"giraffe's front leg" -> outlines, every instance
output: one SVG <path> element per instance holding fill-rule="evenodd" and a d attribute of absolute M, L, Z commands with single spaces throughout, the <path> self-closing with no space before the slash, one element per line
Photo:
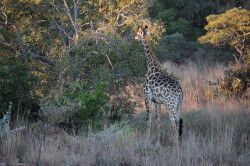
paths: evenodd
<path fill-rule="evenodd" d="M 147 85 L 147 81 L 144 85 L 144 89 L 145 101 L 147 116 L 146 118 L 147 122 L 147 130 L 146 128 L 147 139 L 150 140 L 151 127 L 152 115 L 152 96 L 150 92 L 149 86 Z"/>
<path fill-rule="evenodd" d="M 151 110 L 152 106 L 151 108 L 152 102 L 148 96 L 145 101 L 146 108 L 147 114 L 147 118 L 146 116 L 147 120 L 147 130 L 146 128 L 147 139 L 150 140 L 151 127 L 152 117 L 152 111 Z"/>

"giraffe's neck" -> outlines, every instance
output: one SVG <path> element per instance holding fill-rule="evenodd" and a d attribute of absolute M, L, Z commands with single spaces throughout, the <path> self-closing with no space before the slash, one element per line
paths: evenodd
<path fill-rule="evenodd" d="M 156 69 L 160 69 L 160 65 L 155 56 L 154 55 L 153 56 L 149 47 L 149 43 L 145 40 L 142 40 L 142 41 L 144 48 L 145 53 L 147 58 L 147 64 L 148 72 L 153 71 Z"/>

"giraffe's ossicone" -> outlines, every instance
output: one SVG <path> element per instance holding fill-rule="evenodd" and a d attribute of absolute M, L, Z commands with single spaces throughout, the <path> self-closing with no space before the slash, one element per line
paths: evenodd
<path fill-rule="evenodd" d="M 147 112 L 147 118 L 148 124 L 147 128 L 148 138 L 150 134 L 152 111 L 152 103 L 156 104 L 155 105 L 157 116 L 157 128 L 158 132 L 157 139 L 157 143 L 160 144 L 160 107 L 162 103 L 167 109 L 171 124 L 173 128 L 175 133 L 175 138 L 177 142 L 180 137 L 182 133 L 182 127 L 181 110 L 183 98 L 183 91 L 179 82 L 175 77 L 167 73 L 162 70 L 160 65 L 156 58 L 152 53 L 149 47 L 149 43 L 146 38 L 149 34 L 147 25 L 145 28 L 140 27 L 137 32 L 135 39 L 142 42 L 147 59 L 147 67 L 148 69 L 146 75 L 146 80 L 144 86 L 145 101 Z"/>

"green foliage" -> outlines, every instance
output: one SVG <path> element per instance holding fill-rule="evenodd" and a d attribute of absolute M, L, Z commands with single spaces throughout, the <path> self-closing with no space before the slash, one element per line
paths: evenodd
<path fill-rule="evenodd" d="M 157 18 L 161 20 L 165 25 L 169 25 L 168 24 L 176 19 L 177 15 L 176 11 L 173 9 L 167 9 L 160 11 L 157 16 Z"/>
<path fill-rule="evenodd" d="M 178 32 L 186 36 L 190 35 L 192 31 L 192 27 L 190 22 L 189 22 L 183 18 L 178 18 L 177 20 L 169 23 L 169 28 L 168 32 L 171 33 Z"/>
<path fill-rule="evenodd" d="M 182 34 L 178 33 L 173 33 L 175 34 L 167 35 L 166 35 L 162 38 L 161 43 L 159 46 L 158 50 L 160 58 L 167 58 L 178 63 L 184 62 L 187 58 L 191 57 L 199 47 L 200 46 L 196 43 L 195 42 L 186 40 Z"/>
<path fill-rule="evenodd" d="M 169 32 L 169 27 L 171 30 L 170 22 L 175 21 L 173 22 L 177 21 L 179 25 L 183 24 L 183 21 L 180 21 L 179 18 L 185 20 L 184 24 L 188 27 L 189 31 L 184 31 L 189 34 L 186 35 L 189 39 L 194 39 L 199 36 L 200 36 L 203 31 L 203 28 L 206 23 L 205 17 L 209 15 L 210 14 L 218 13 L 227 9 L 241 6 L 241 7 L 246 9 L 250 9 L 250 7 L 248 1 L 242 0 L 236 0 L 238 1 L 233 0 L 221 1 L 223 0 L 218 1 L 210 0 L 155 0 L 153 5 L 150 9 L 150 13 L 153 18 L 161 19 L 161 21 L 163 21 L 166 26 L 167 32 Z M 181 31 L 173 31 L 172 33 L 178 32 L 181 33 Z M 186 25 L 186 21 L 190 24 Z M 174 15 L 175 19 L 172 19 Z"/>
<path fill-rule="evenodd" d="M 155 11 L 151 11 L 153 17 L 157 15 L 155 12 L 159 12 L 165 9 L 175 9 L 179 17 L 182 17 L 194 23 L 194 26 L 199 27 L 205 23 L 205 19 L 204 18 L 208 15 L 212 13 L 216 13 L 220 11 L 224 11 L 226 9 L 234 7 L 238 7 L 240 6 L 243 8 L 249 9 L 249 4 L 247 1 L 243 0 L 236 0 L 238 1 L 232 0 L 221 0 L 217 1 L 211 0 L 155 0 L 155 2 L 152 8 Z"/>
<path fill-rule="evenodd" d="M 32 114 L 39 110 L 34 110 L 34 105 L 36 105 L 36 103 L 31 94 L 34 89 L 33 89 L 35 86 L 36 80 L 31 74 L 28 67 L 27 62 L 16 57 L 0 56 L 0 90 L 1 116 L 2 116 L 4 112 L 8 107 L 10 102 L 14 103 L 13 104 L 14 116 L 18 114 L 23 115 L 28 115 L 29 111 Z"/>
<path fill-rule="evenodd" d="M 74 116 L 76 122 L 83 123 L 90 123 L 95 124 L 93 123 L 98 122 L 98 118 L 102 119 L 102 118 L 106 117 L 107 111 L 109 111 L 109 103 L 108 105 L 109 98 L 107 92 L 107 83 L 102 81 L 99 81 L 95 83 L 79 82 L 74 82 L 69 84 L 68 89 L 67 91 L 62 94 L 58 101 L 58 104 L 66 106 L 73 106 L 77 111 L 75 117 Z"/>
<path fill-rule="evenodd" d="M 127 79 L 134 76 L 142 76 L 146 71 L 146 60 L 141 43 L 137 43 L 134 41 L 130 42 L 127 40 L 133 40 L 131 34 L 122 38 L 118 36 L 102 36 L 106 40 L 99 40 L 98 43 L 92 38 L 93 32 L 85 33 L 84 36 L 80 38 L 79 43 L 80 48 L 77 48 L 71 51 L 72 56 L 65 59 L 64 64 L 59 64 L 65 66 L 58 66 L 58 73 L 62 72 L 61 68 L 67 69 L 63 77 L 70 78 L 69 82 L 73 81 L 78 78 L 83 78 L 90 81 L 93 80 L 101 80 L 106 81 L 110 83 L 117 79 L 123 78 Z"/>
<path fill-rule="evenodd" d="M 84 20 L 87 22 L 93 22 L 94 26 L 98 29 L 98 31 L 107 35 L 113 34 L 116 32 L 124 33 L 128 28 L 134 29 L 147 23 L 149 27 L 154 26 L 157 28 L 158 32 L 160 32 L 162 28 L 161 26 L 158 26 L 158 22 L 149 18 L 147 9 L 151 6 L 151 2 L 147 0 L 121 0 L 117 1 L 103 0 L 88 0 L 88 2 L 83 6 L 84 12 L 88 13 L 90 19 Z M 152 35 L 158 36 L 157 30 L 155 34 L 151 29 Z"/>
<path fill-rule="evenodd" d="M 192 27 L 191 22 L 190 22 L 185 19 L 181 17 L 178 17 L 176 10 L 172 9 L 166 9 L 164 10 L 159 12 L 157 16 L 157 19 L 159 19 L 165 24 L 167 31 L 165 31 L 169 34 L 178 33 L 184 34 L 183 35 L 187 36 L 191 34 L 192 34 Z"/>
<path fill-rule="evenodd" d="M 37 0 L 23 0 L 19 1 L 13 0 L 2 0 L 0 4 L 2 6 L 1 11 L 6 14 L 7 20 L 8 28 L 4 27 L 2 30 L 7 34 L 3 35 L 5 41 L 14 41 L 15 44 L 22 44 L 18 42 L 20 42 L 41 52 L 47 51 L 50 47 L 54 44 L 52 38 L 54 36 L 49 29 L 49 22 L 52 17 L 51 8 L 45 1 Z M 19 40 L 17 37 L 14 30 L 10 27 L 14 25 L 19 32 Z M 13 34 L 10 37 L 8 34 L 9 33 Z M 1 20 L 2 23 L 6 20 Z"/>
<path fill-rule="evenodd" d="M 116 73 L 124 77 L 122 78 L 127 78 L 135 76 L 143 76 L 143 75 L 146 71 L 146 58 L 144 54 L 143 48 L 141 45 L 141 43 L 132 42 L 130 43 L 125 43 L 118 47 L 116 59 L 116 63 L 117 69 Z"/>

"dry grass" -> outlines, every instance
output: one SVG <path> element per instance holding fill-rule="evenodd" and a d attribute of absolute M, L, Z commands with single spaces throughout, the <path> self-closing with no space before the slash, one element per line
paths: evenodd
<path fill-rule="evenodd" d="M 224 79 L 224 72 L 227 68 L 221 64 L 212 64 L 214 65 L 203 63 L 202 65 L 198 65 L 192 62 L 188 62 L 187 64 L 179 66 L 170 62 L 164 63 L 166 70 L 175 75 L 179 78 L 184 91 L 184 98 L 183 111 L 189 111 L 206 108 L 212 108 L 210 107 L 219 108 L 225 110 L 229 110 L 244 109 L 249 106 L 247 102 L 245 103 L 236 100 L 232 98 L 227 98 L 222 95 L 218 87 L 218 79 Z"/>
<path fill-rule="evenodd" d="M 209 110 L 202 111 L 188 112 L 183 115 L 184 123 L 184 132 L 179 154 L 174 150 L 172 145 L 163 141 L 169 140 L 163 134 L 167 133 L 168 121 L 163 116 L 162 135 L 162 146 L 160 150 L 156 150 L 153 144 L 146 141 L 144 133 L 145 119 L 144 113 L 142 113 L 133 119 L 134 120 L 113 125 L 101 132 L 97 133 L 88 133 L 88 135 L 70 135 L 61 130 L 56 130 L 48 125 L 44 131 L 42 127 L 34 126 L 28 131 L 7 137 L 1 140 L 1 146 L 0 159 L 1 163 L 7 163 L 14 166 L 18 163 L 25 163 L 29 165 L 33 165 L 37 164 L 42 165 L 158 165 L 247 165 L 250 161 L 250 112 L 237 110 L 233 112 L 225 112 Z M 152 134 L 152 139 L 154 138 L 154 134 Z M 41 153 L 39 158 L 40 149 Z"/>

